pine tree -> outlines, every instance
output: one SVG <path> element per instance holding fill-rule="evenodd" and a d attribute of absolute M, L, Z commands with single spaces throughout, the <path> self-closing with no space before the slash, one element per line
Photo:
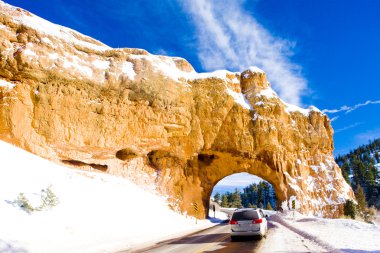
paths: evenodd
<path fill-rule="evenodd" d="M 350 173 L 350 169 L 348 161 L 346 160 L 341 166 L 342 173 L 345 180 L 349 185 L 350 183 L 349 175 Z"/>
<path fill-rule="evenodd" d="M 349 217 L 353 219 L 357 218 L 356 217 L 356 207 L 353 201 L 351 200 L 347 200 L 344 206 L 344 215 Z"/>
<path fill-rule="evenodd" d="M 223 194 L 222 196 L 221 203 L 221 207 L 228 207 L 228 198 L 226 194 Z"/>
<path fill-rule="evenodd" d="M 266 208 L 266 210 L 273 210 L 272 206 L 271 206 L 270 202 L 268 202 Z"/>
<path fill-rule="evenodd" d="M 239 189 L 235 189 L 234 193 L 232 193 L 231 200 L 232 204 L 231 202 L 231 207 L 241 208 L 242 206 L 241 198 L 240 193 L 238 190 Z"/>
<path fill-rule="evenodd" d="M 370 205 L 374 205 L 378 208 L 380 208 L 380 177 L 379 173 L 377 169 L 374 165 L 379 162 L 380 154 L 379 155 L 380 147 L 380 138 L 375 140 L 371 141 L 366 145 L 361 145 L 356 149 L 350 152 L 346 155 L 336 157 L 336 161 L 341 168 L 342 169 L 342 173 L 345 179 L 351 186 L 355 192 L 357 192 L 359 185 L 364 189 L 364 193 L 366 202 Z"/>
<path fill-rule="evenodd" d="M 377 163 L 380 163 L 380 157 L 379 152 L 376 151 L 374 155 L 375 158 Z"/>
<path fill-rule="evenodd" d="M 359 185 L 358 185 L 356 193 L 356 197 L 358 204 L 358 211 L 362 214 L 363 214 L 367 207 L 366 199 L 365 198 L 364 189 Z"/>
<path fill-rule="evenodd" d="M 217 191 L 217 193 L 215 193 L 214 198 L 214 202 L 219 203 L 220 201 L 220 195 Z"/>

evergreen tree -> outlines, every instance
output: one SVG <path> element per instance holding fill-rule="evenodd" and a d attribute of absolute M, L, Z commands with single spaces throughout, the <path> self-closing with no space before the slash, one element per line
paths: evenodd
<path fill-rule="evenodd" d="M 271 206 L 270 202 L 268 202 L 266 208 L 266 210 L 273 210 L 272 206 Z"/>
<path fill-rule="evenodd" d="M 240 192 L 239 193 L 238 189 L 234 189 L 236 190 L 231 194 L 231 207 L 241 208 L 243 207 L 242 204 Z"/>
<path fill-rule="evenodd" d="M 367 207 L 367 205 L 363 188 L 359 185 L 358 185 L 356 193 L 356 197 L 358 204 L 357 209 L 362 215 Z"/>
<path fill-rule="evenodd" d="M 356 217 L 356 207 L 353 201 L 352 200 L 348 200 L 348 202 L 347 200 L 344 206 L 344 215 L 345 215 L 352 218 L 353 219 L 357 218 Z"/>
<path fill-rule="evenodd" d="M 377 163 L 380 163 L 380 157 L 379 152 L 376 151 L 374 155 L 375 158 Z"/>
<path fill-rule="evenodd" d="M 343 175 L 345 179 L 351 186 L 358 195 L 358 188 L 361 187 L 364 192 L 365 199 L 368 205 L 374 205 L 378 208 L 380 208 L 380 177 L 379 172 L 374 165 L 379 162 L 380 143 L 380 138 L 375 140 L 371 141 L 366 145 L 361 145 L 356 149 L 350 152 L 346 155 L 341 155 L 336 157 L 337 164 L 341 167 Z M 361 208 L 361 212 L 364 210 Z"/>
<path fill-rule="evenodd" d="M 341 167 L 343 176 L 346 182 L 349 184 L 351 183 L 349 178 L 350 170 L 349 164 L 347 159 L 340 167 Z"/>
<path fill-rule="evenodd" d="M 226 194 L 223 194 L 221 200 L 221 207 L 228 207 L 228 198 Z"/>
<path fill-rule="evenodd" d="M 217 193 L 219 192 L 215 193 L 214 198 L 214 202 L 219 203 L 221 199 L 219 198 L 221 197 L 219 193 Z"/>

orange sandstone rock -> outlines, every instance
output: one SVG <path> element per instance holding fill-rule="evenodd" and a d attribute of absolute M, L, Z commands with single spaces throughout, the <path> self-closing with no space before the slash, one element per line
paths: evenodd
<path fill-rule="evenodd" d="M 138 184 L 168 196 L 168 200 L 173 208 L 194 215 L 192 203 L 199 203 L 201 216 L 205 216 L 210 195 L 215 184 L 223 178 L 234 173 L 247 172 L 261 177 L 273 185 L 280 203 L 285 209 L 289 200 L 296 200 L 300 205 L 300 212 L 335 217 L 340 216 L 345 199 L 354 199 L 352 190 L 342 177 L 341 171 L 333 159 L 333 132 L 328 117 L 315 108 L 303 109 L 284 103 L 270 87 L 264 72 L 256 68 L 251 68 L 241 73 L 218 71 L 211 73 L 196 73 L 191 65 L 184 59 L 152 55 L 142 49 L 113 49 L 93 39 L 72 30 L 52 24 L 25 11 L 0 2 L 0 139 L 10 142 L 45 158 L 77 168 L 100 171 L 129 178 Z"/>

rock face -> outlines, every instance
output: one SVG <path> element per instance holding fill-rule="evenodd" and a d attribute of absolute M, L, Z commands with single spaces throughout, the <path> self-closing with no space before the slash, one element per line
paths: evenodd
<path fill-rule="evenodd" d="M 141 49 L 113 49 L 95 40 L 69 29 L 48 22 L 26 11 L 0 2 L 0 139 L 12 143 L 43 157 L 77 168 L 96 170 L 129 178 L 137 183 L 167 196 L 173 208 L 194 215 L 193 202 L 201 207 L 198 216 L 205 216 L 210 195 L 214 185 L 223 178 L 234 173 L 246 172 L 259 176 L 273 185 L 283 208 L 287 208 L 289 201 L 295 200 L 301 212 L 334 217 L 340 216 L 345 199 L 354 199 L 353 191 L 346 183 L 332 156 L 333 144 L 333 132 L 328 117 L 315 108 L 304 109 L 284 103 L 270 87 L 264 72 L 256 68 L 250 68 L 241 73 L 218 71 L 211 73 L 197 73 L 185 59 L 152 55 Z"/>

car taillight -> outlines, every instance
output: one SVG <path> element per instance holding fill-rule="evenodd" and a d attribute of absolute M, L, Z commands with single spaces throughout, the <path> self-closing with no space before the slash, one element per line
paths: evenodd
<path fill-rule="evenodd" d="M 236 220 L 230 220 L 229 224 L 231 225 L 238 224 L 238 221 Z"/>
<path fill-rule="evenodd" d="M 252 224 L 255 224 L 262 223 L 263 220 L 261 219 L 256 219 L 252 221 Z"/>

